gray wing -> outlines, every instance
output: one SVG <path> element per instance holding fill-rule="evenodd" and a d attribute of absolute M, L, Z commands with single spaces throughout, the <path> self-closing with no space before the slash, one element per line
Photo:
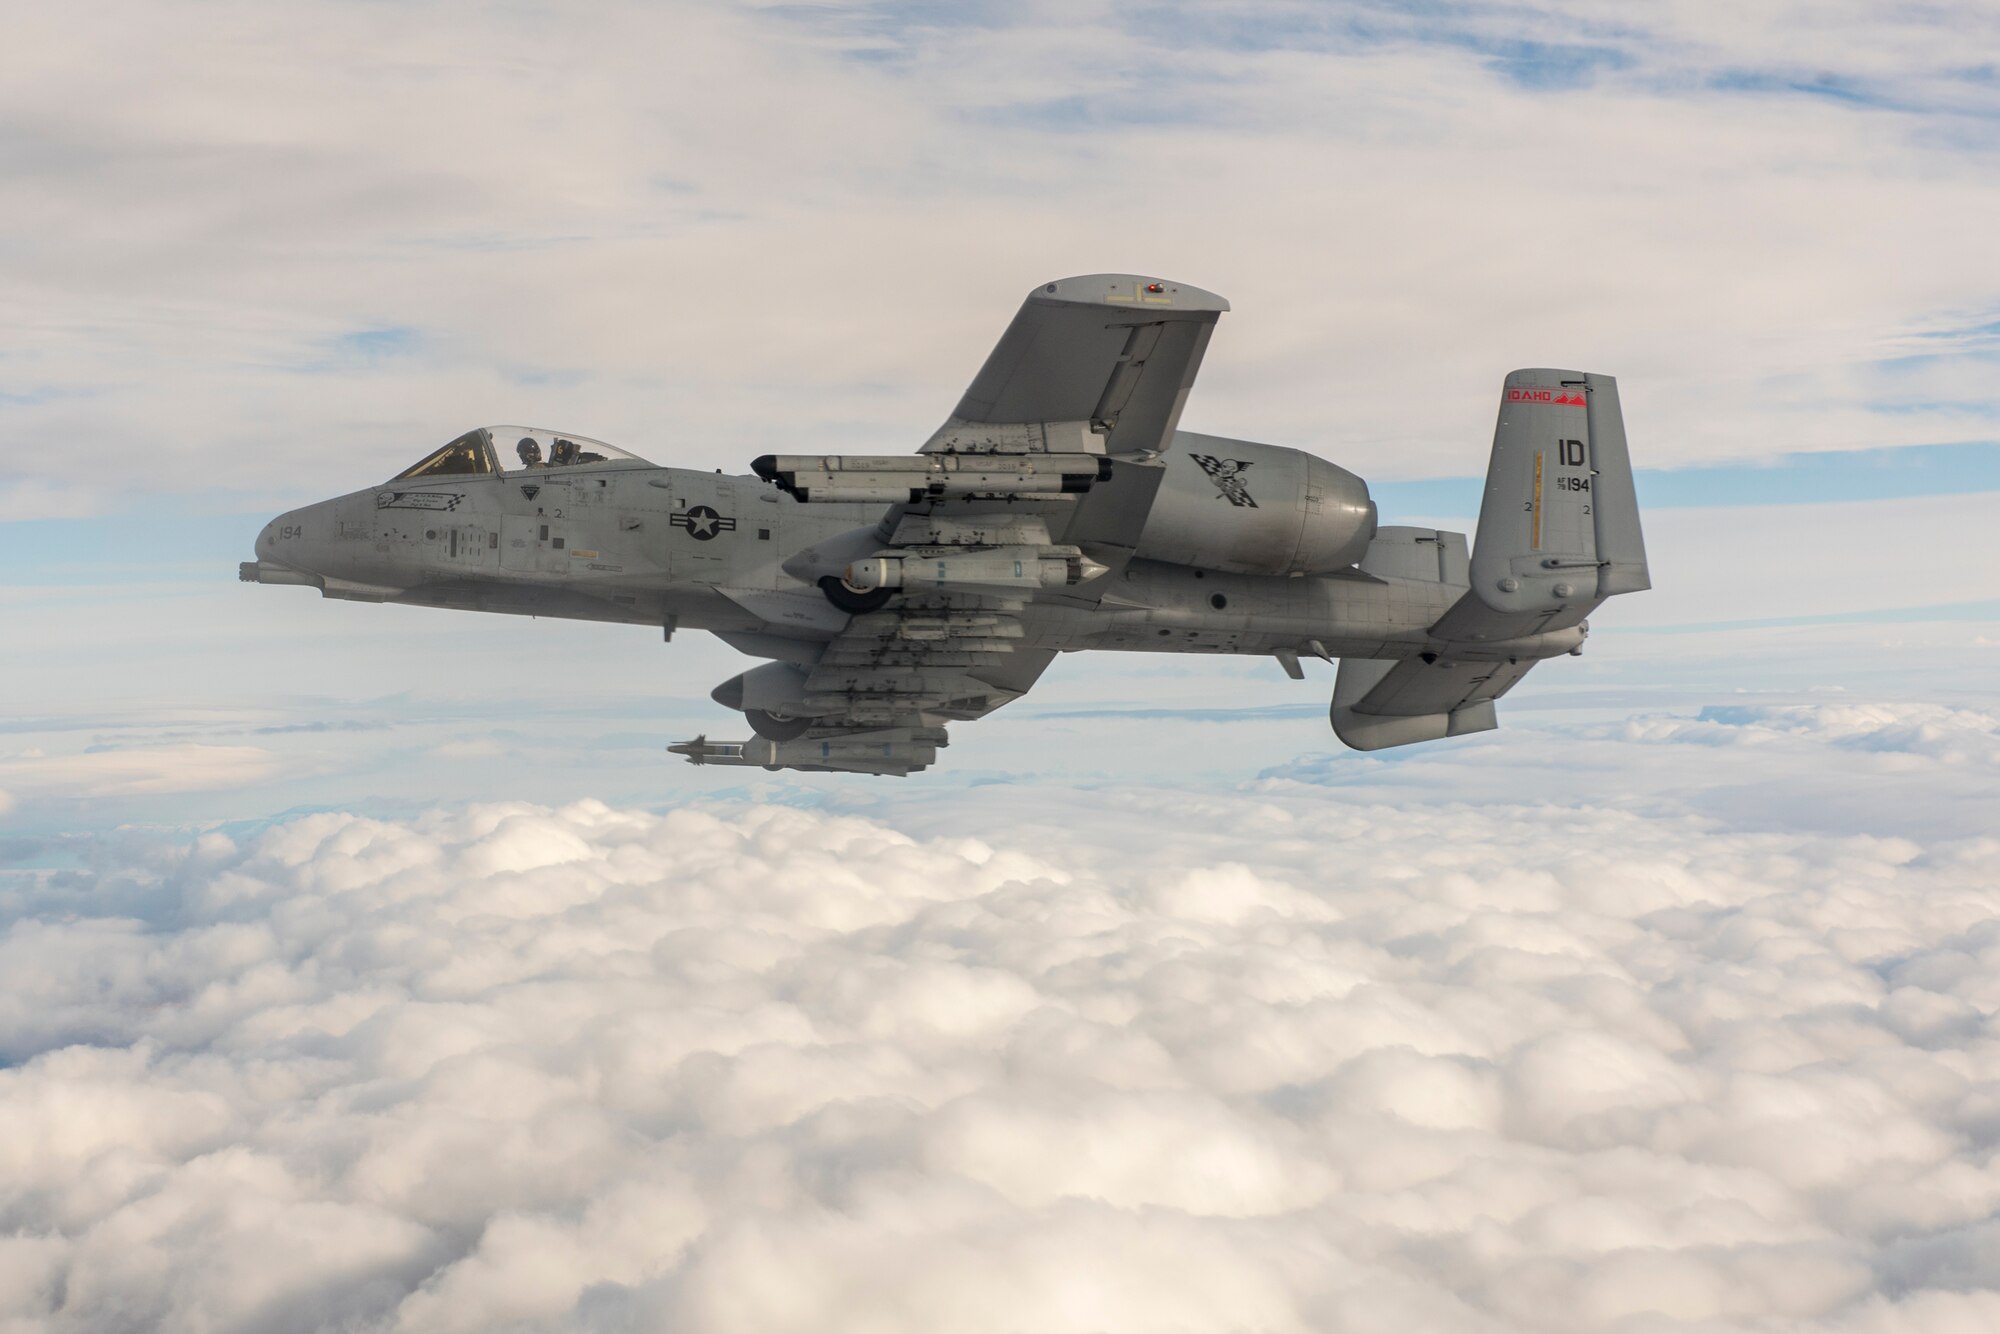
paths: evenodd
<path fill-rule="evenodd" d="M 1040 441 L 1038 448 L 1132 455 L 1162 450 L 1179 417 L 1216 321 L 1230 307 L 1224 298 L 1190 285 L 1126 274 L 1097 274 L 1048 282 L 1030 293 L 953 412 L 922 451 L 978 449 Z"/>
<path fill-rule="evenodd" d="M 1098 605 L 1130 560 L 1165 470 L 1158 460 L 1177 423 L 1212 330 L 1228 302 L 1197 287 L 1131 275 L 1093 275 L 1047 283 L 1030 293 L 943 427 L 911 456 L 764 456 L 752 468 L 803 503 L 892 502 L 881 524 L 833 538 L 786 561 L 786 571 L 803 583 L 842 580 L 850 591 L 893 590 L 881 609 L 857 615 L 802 670 L 792 707 L 812 723 L 793 739 L 674 747 L 695 761 L 907 775 L 933 762 L 949 722 L 975 720 L 1025 693 L 1056 655 L 1032 633 L 1040 607 Z"/>

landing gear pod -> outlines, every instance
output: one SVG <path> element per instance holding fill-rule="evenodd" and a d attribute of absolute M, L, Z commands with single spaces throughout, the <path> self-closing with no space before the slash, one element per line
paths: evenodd
<path fill-rule="evenodd" d="M 711 698 L 728 708 L 743 712 L 757 736 L 774 741 L 790 741 L 804 734 L 812 725 L 813 719 L 803 708 L 808 675 L 789 663 L 771 662 L 740 674 L 723 683 L 711 692 Z"/>
<path fill-rule="evenodd" d="M 830 604 L 842 611 L 857 615 L 873 612 L 882 609 L 895 594 L 895 589 L 887 587 L 878 587 L 871 589 L 858 589 L 847 584 L 841 576 L 827 575 L 815 581 Z"/>

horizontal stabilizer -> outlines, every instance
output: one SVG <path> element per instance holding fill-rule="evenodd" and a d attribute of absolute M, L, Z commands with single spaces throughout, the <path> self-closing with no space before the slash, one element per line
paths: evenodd
<path fill-rule="evenodd" d="M 1493 701 L 1523 678 L 1534 662 L 1428 662 L 1415 657 L 1400 660 L 1341 658 L 1329 717 L 1338 738 L 1353 749 L 1371 750 L 1442 739 L 1498 727 Z"/>

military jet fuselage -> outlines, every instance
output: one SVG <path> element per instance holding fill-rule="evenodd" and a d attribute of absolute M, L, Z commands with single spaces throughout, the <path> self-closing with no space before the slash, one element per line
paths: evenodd
<path fill-rule="evenodd" d="M 1577 650 L 1601 598 L 1646 586 L 1645 561 L 1613 380 L 1567 371 L 1520 371 L 1507 377 L 1476 553 L 1461 534 L 1380 524 L 1363 480 L 1302 450 L 1180 431 L 1175 423 L 1223 301 L 1196 288 L 1128 276 L 1102 275 L 1048 284 L 1031 295 L 950 420 L 914 455 L 764 457 L 738 477 L 662 466 L 579 435 L 503 425 L 469 431 L 383 484 L 286 513 L 264 527 L 244 581 L 315 586 L 328 597 L 706 630 L 765 663 L 718 687 L 716 700 L 747 715 L 755 740 L 675 745 L 694 762 L 907 774 L 932 761 L 948 722 L 976 718 L 1023 694 L 1058 652 L 1091 649 L 1274 656 L 1297 678 L 1301 655 L 1341 660 L 1331 719 L 1345 742 L 1367 750 L 1494 727 L 1493 701 L 1539 659 Z"/>

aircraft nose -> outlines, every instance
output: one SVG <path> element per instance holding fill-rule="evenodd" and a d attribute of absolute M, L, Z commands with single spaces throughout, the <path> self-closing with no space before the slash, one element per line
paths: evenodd
<path fill-rule="evenodd" d="M 316 562 L 317 547 L 312 539 L 325 524 L 314 521 L 326 518 L 327 505 L 320 504 L 284 512 L 265 524 L 254 543 L 258 560 L 294 569 L 302 569 Z"/>

